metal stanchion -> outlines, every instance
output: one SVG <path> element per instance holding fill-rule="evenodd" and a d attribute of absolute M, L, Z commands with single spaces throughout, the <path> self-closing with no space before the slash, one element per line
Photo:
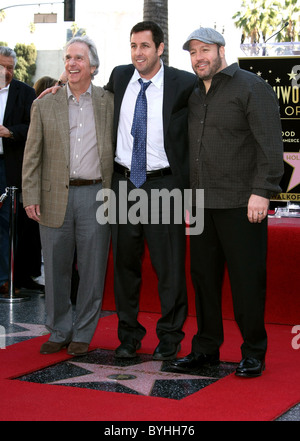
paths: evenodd
<path fill-rule="evenodd" d="M 10 196 L 11 200 L 10 215 L 10 229 L 9 236 L 10 242 L 9 265 L 9 290 L 7 295 L 4 294 L 0 295 L 0 302 L 7 302 L 11 303 L 25 301 L 29 300 L 29 296 L 16 295 L 14 285 L 14 265 L 15 253 L 16 231 L 16 214 L 17 200 L 16 195 L 17 187 L 9 187 L 5 190 L 9 191 Z"/>

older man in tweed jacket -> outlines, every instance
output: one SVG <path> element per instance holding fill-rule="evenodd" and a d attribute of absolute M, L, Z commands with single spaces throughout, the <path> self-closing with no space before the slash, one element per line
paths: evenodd
<path fill-rule="evenodd" d="M 103 187 L 110 187 L 113 163 L 112 132 L 113 110 L 113 96 L 101 88 L 93 86 L 91 80 L 97 72 L 99 64 L 96 48 L 87 37 L 71 39 L 66 48 L 65 59 L 65 68 L 68 75 L 68 84 L 54 95 L 50 94 L 43 98 L 34 102 L 23 164 L 23 196 L 24 206 L 29 217 L 39 222 L 40 228 L 45 268 L 47 326 L 51 334 L 48 342 L 44 343 L 41 348 L 41 353 L 46 354 L 57 352 L 68 344 L 68 353 L 72 355 L 82 355 L 86 353 L 98 322 L 103 290 L 110 237 L 109 224 L 99 225 L 96 219 L 97 204 L 96 195 Z M 77 261 L 80 280 L 77 297 L 75 321 L 73 325 L 72 308 L 70 298 L 72 265 L 75 249 L 77 253 Z"/>

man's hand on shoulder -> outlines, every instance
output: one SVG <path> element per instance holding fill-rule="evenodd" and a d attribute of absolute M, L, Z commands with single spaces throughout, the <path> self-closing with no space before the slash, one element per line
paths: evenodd
<path fill-rule="evenodd" d="M 56 85 L 50 88 L 45 89 L 37 98 L 38 99 L 40 99 L 47 95 L 47 94 L 52 93 L 54 96 L 57 92 L 62 86 Z"/>

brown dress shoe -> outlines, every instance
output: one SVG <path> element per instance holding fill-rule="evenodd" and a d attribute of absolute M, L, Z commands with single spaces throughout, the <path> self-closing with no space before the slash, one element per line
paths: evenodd
<path fill-rule="evenodd" d="M 9 289 L 8 284 L 8 282 L 5 282 L 4 284 L 0 286 L 0 294 L 8 294 Z"/>
<path fill-rule="evenodd" d="M 78 342 L 71 342 L 69 346 L 68 347 L 67 353 L 70 355 L 77 356 L 82 356 L 87 354 L 88 352 L 89 345 L 88 343 Z"/>
<path fill-rule="evenodd" d="M 67 346 L 67 343 L 64 342 L 60 343 L 48 341 L 41 346 L 40 351 L 41 354 L 50 354 L 58 352 Z"/>
<path fill-rule="evenodd" d="M 9 284 L 10 283 L 6 282 L 4 284 L 0 286 L 0 294 L 1 294 L 8 297 L 9 293 Z M 14 289 L 14 293 L 18 295 L 19 293 L 20 295 L 20 289 L 15 287 Z"/>

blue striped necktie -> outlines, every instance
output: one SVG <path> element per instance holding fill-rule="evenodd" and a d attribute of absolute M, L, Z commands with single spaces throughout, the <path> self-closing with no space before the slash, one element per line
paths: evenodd
<path fill-rule="evenodd" d="M 133 148 L 131 165 L 130 178 L 131 181 L 137 188 L 141 187 L 146 180 L 146 154 L 147 132 L 147 105 L 146 90 L 151 83 L 151 81 L 144 83 L 140 77 L 139 81 L 141 89 L 137 97 L 131 133 L 133 137 Z"/>

